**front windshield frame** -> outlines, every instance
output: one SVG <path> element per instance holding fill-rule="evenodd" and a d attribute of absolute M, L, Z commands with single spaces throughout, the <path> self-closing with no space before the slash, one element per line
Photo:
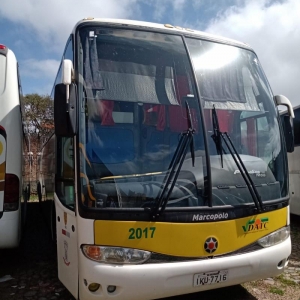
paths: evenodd
<path fill-rule="evenodd" d="M 194 96 L 192 95 L 187 95 L 188 99 L 184 101 L 189 101 L 194 98 L 196 100 L 191 109 L 195 111 L 195 105 L 199 106 L 197 115 L 199 128 L 198 131 L 202 131 L 202 121 L 200 111 L 200 102 L 197 98 L 197 89 L 195 85 L 194 76 L 187 52 L 185 58 L 188 63 L 189 73 L 190 79 L 192 83 Z M 163 33 L 150 30 L 149 31 L 132 29 L 127 29 L 115 27 L 105 26 L 98 26 L 106 30 L 108 28 L 113 30 L 115 29 L 119 29 L 123 31 L 130 31 L 144 32 L 152 34 L 156 34 L 165 35 L 165 37 L 170 37 L 180 39 L 181 41 L 182 48 L 186 51 L 184 43 L 183 38 L 180 34 L 171 34 L 164 32 Z M 113 211 L 121 213 L 121 211 L 131 211 L 140 212 L 142 216 L 146 213 L 149 217 L 149 212 L 147 212 L 147 208 L 136 208 L 138 207 L 122 208 L 106 207 L 101 209 L 102 212 L 109 211 Z M 203 160 L 204 162 L 202 166 L 203 170 L 203 179 L 202 177 L 203 186 L 202 188 L 203 198 L 208 199 L 209 197 L 205 195 L 207 188 L 204 188 L 204 186 L 208 181 L 206 178 L 204 181 L 204 177 L 207 177 L 207 164 L 204 158 Z M 83 92 L 83 88 L 80 84 L 82 76 L 80 74 L 83 74 L 83 60 L 80 58 L 75 61 L 79 61 L 77 74 L 79 74 L 78 79 L 79 83 L 79 89 L 78 87 L 79 94 Z M 195 207 L 167 207 L 166 211 L 178 211 L 176 210 L 182 211 L 186 210 L 187 211 L 196 210 L 200 208 L 200 205 Z M 76 35 L 76 41 L 77 53 L 82 53 L 82 49 L 79 49 L 80 46 L 78 41 L 80 40 L 80 30 L 77 30 Z M 85 211 L 100 211 L 98 208 L 96 209 L 92 207 L 87 207 L 79 201 L 79 206 Z M 201 157 L 206 157 L 205 145 L 205 141 L 203 140 L 201 141 L 203 147 Z M 81 122 L 80 135 L 82 138 L 83 134 L 82 121 Z M 90 26 L 81 26 L 80 29 L 92 28 Z M 80 165 L 79 153 L 77 157 L 78 164 Z M 82 147 L 82 143 L 78 140 L 79 147 Z M 190 157 L 191 154 L 187 150 L 187 157 Z M 82 108 L 82 103 L 78 106 Z M 196 157 L 198 152 L 196 147 Z M 186 130 L 189 128 L 186 124 Z M 204 139 L 204 135 L 202 134 L 202 139 Z M 80 59 L 82 63 L 80 67 Z M 92 27 L 95 27 L 94 23 Z M 191 105 L 190 101 L 188 105 Z M 179 136 L 178 139 L 179 142 Z"/>
<path fill-rule="evenodd" d="M 102 218 L 112 218 L 109 216 L 109 212 L 117 212 L 119 216 L 123 214 L 123 217 L 119 217 L 122 219 L 131 219 L 129 218 L 139 219 L 143 220 L 149 216 L 149 212 L 139 208 L 122 209 L 116 208 L 106 208 L 101 211 Z M 166 209 L 166 213 L 170 212 L 187 212 L 199 210 L 204 211 L 209 211 L 213 210 L 218 212 L 216 213 L 224 213 L 224 210 L 232 208 L 224 206 L 221 207 L 217 206 L 210 208 L 207 206 L 199 206 L 195 207 L 188 207 L 174 208 L 170 207 Z M 94 218 L 99 218 L 100 211 L 97 208 L 97 211 L 93 208 L 86 207 L 79 201 L 80 212 L 90 212 L 84 215 Z M 242 207 L 247 210 L 248 207 L 253 213 L 253 204 L 249 203 L 246 205 L 236 206 L 237 209 Z M 188 34 L 190 35 L 181 35 L 185 42 L 187 38 L 195 38 L 205 40 L 197 36 Z M 149 30 L 151 32 L 155 32 L 166 33 L 170 35 L 174 35 L 172 33 L 161 30 L 153 31 L 155 30 Z M 106 25 L 105 27 L 113 28 L 117 28 L 124 29 L 117 26 L 113 26 L 111 27 Z M 193 72 L 193 81 L 195 76 L 196 77 L 194 68 L 192 68 Z M 77 155 L 77 161 L 78 165 L 80 164 L 79 155 Z M 287 197 L 283 197 L 282 199 L 276 199 L 281 201 L 283 200 L 287 200 Z M 79 29 L 77 29 L 76 36 L 78 40 Z M 198 93 L 198 83 L 196 83 L 196 93 Z M 78 46 L 78 42 L 76 42 L 77 50 L 76 52 L 79 53 Z M 176 213 L 176 218 L 177 222 L 179 219 Z M 180 36 L 177 32 L 175 35 Z M 139 211 L 138 215 L 134 214 Z M 78 187 L 80 181 L 78 179 Z M 208 191 L 208 195 L 212 191 Z M 164 220 L 163 216 L 160 220 Z M 83 29 L 83 26 L 79 27 Z M 78 79 L 79 83 L 80 81 L 79 77 Z M 209 164 L 209 161 L 205 163 Z M 144 31 L 148 32 L 146 30 L 141 30 Z M 78 66 L 74 65 L 78 68 Z M 205 128 L 205 124 L 203 127 Z M 207 173 L 209 173 L 209 169 Z M 185 220 L 184 218 L 181 220 Z M 79 91 L 80 94 L 80 88 Z M 194 214 L 194 212 L 191 213 Z"/>
<path fill-rule="evenodd" d="M 234 132 L 240 136 L 240 144 L 234 144 L 239 151 L 237 155 L 241 156 L 248 168 L 248 173 L 254 182 L 254 188 L 260 190 L 259 200 L 248 196 L 248 202 L 257 201 L 267 203 L 284 201 L 288 199 L 287 155 L 283 138 L 283 133 L 278 110 L 274 103 L 272 91 L 258 59 L 253 50 L 221 43 L 211 43 L 211 41 L 189 36 L 186 40 L 191 56 L 197 80 L 200 97 L 206 116 L 205 120 L 208 139 L 213 125 L 212 116 L 206 115 L 210 111 L 218 111 L 218 119 L 222 121 L 222 132 L 230 138 L 230 134 Z M 213 146 L 210 139 L 208 152 L 210 156 L 211 164 L 213 196 L 212 203 L 216 205 L 222 202 L 222 198 L 239 198 L 239 193 L 231 195 L 232 189 L 229 182 L 231 177 L 230 173 L 221 175 L 223 169 L 218 166 L 219 155 L 223 161 L 224 157 L 223 153 L 214 153 L 217 145 Z M 222 82 L 218 77 L 213 91 L 209 85 L 210 83 L 205 77 L 220 75 L 214 71 L 219 70 L 228 74 Z M 231 123 L 237 123 L 241 125 L 247 121 L 251 121 L 247 132 L 241 128 L 234 131 Z M 240 149 L 246 137 L 248 144 L 251 139 L 255 146 L 251 147 L 250 152 L 244 152 Z M 240 72 L 236 86 L 230 86 L 231 76 L 236 76 Z M 260 188 L 265 185 L 277 185 L 276 192 L 265 189 Z M 237 188 L 246 187 L 245 180 L 236 184 Z M 226 157 L 231 161 L 235 159 L 228 150 Z M 241 87 L 245 92 L 243 100 L 237 96 L 241 94 Z M 211 64 L 206 63 L 210 58 L 214 59 Z M 262 126 L 269 128 L 264 134 Z M 263 144 L 268 155 L 262 152 Z M 237 167 L 233 175 L 240 173 Z M 269 166 L 263 167 L 263 160 Z M 231 61 L 238 62 L 232 66 Z M 221 82 L 223 90 L 219 89 Z M 218 176 L 226 179 L 219 180 Z M 232 122 L 235 117 L 240 118 Z M 195 47 L 198 42 L 201 46 Z M 214 133 L 210 136 L 214 139 Z M 219 189 L 221 194 L 216 193 Z M 236 136 L 231 136 L 234 140 Z"/>

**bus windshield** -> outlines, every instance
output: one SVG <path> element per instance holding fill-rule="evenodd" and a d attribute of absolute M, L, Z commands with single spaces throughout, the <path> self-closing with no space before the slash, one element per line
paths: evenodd
<path fill-rule="evenodd" d="M 203 206 L 203 184 L 206 171 L 204 143 L 203 138 L 204 134 L 200 114 L 200 108 L 189 60 L 181 37 L 141 31 L 88 28 L 80 32 L 83 54 L 81 58 L 84 96 L 82 100 L 85 108 L 81 143 L 84 149 L 82 157 L 83 189 L 87 189 L 92 181 L 94 201 L 90 193 L 83 202 L 96 207 L 116 207 L 131 208 L 152 207 L 159 196 L 181 138 L 191 126 L 188 120 L 188 106 L 191 116 L 191 122 L 195 132 L 193 136 L 193 146 L 195 157 L 193 166 L 190 151 L 181 154 L 184 159 L 177 179 L 167 206 Z"/>
<path fill-rule="evenodd" d="M 276 111 L 270 90 L 253 52 L 235 47 L 197 39 L 152 32 L 96 27 L 83 27 L 79 32 L 79 92 L 81 104 L 79 145 L 80 149 L 80 172 L 82 188 L 82 202 L 85 206 L 95 208 L 151 208 L 165 202 L 166 210 L 171 207 L 205 207 L 209 205 L 206 182 L 209 174 L 212 182 L 212 198 L 212 206 L 254 204 L 254 200 L 234 159 L 236 155 L 240 157 L 255 185 L 262 201 L 274 200 L 286 196 L 287 190 L 283 171 L 286 166 L 283 156 Z M 226 133 L 231 139 L 237 152 L 233 155 L 225 143 L 218 143 L 214 133 L 213 110 L 216 111 L 220 133 Z M 189 130 L 193 132 L 186 141 L 182 142 L 188 135 Z M 187 47 L 191 55 L 189 59 Z"/>
<path fill-rule="evenodd" d="M 251 51 L 228 45 L 224 45 L 197 39 L 187 38 L 187 42 L 194 66 L 204 109 L 204 118 L 207 132 L 208 146 L 210 155 L 213 191 L 213 205 L 220 205 L 229 204 L 233 205 L 250 203 L 255 201 L 249 192 L 241 171 L 234 159 L 237 155 L 246 168 L 261 201 L 274 200 L 287 196 L 287 183 L 284 175 L 287 170 L 285 152 L 280 135 L 278 116 L 272 97 L 272 93 L 255 54 Z M 221 145 L 217 143 L 213 118 L 216 113 L 219 125 L 218 129 L 225 139 Z M 228 147 L 230 143 L 229 138 L 234 146 Z"/>

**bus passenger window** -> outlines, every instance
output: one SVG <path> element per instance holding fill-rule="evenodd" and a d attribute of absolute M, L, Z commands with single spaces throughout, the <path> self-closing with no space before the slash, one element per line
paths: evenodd
<path fill-rule="evenodd" d="M 72 210 L 74 210 L 75 195 L 74 194 L 74 147 L 72 138 L 58 138 L 57 143 L 58 150 L 57 153 L 57 167 L 56 188 L 57 194 L 62 204 Z"/>

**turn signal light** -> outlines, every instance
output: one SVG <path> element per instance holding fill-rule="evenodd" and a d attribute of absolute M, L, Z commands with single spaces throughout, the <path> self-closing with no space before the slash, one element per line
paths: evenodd
<path fill-rule="evenodd" d="M 290 226 L 286 226 L 258 240 L 258 243 L 264 248 L 272 246 L 280 243 L 287 239 L 290 235 Z"/>
<path fill-rule="evenodd" d="M 88 287 L 89 291 L 94 292 L 95 292 L 100 288 L 100 284 L 96 283 L 90 283 Z"/>
<path fill-rule="evenodd" d="M 84 255 L 88 258 L 95 261 L 103 263 L 120 264 L 139 264 L 144 262 L 150 258 L 152 252 L 137 249 L 118 247 L 101 246 L 91 245 L 83 245 L 81 248 Z"/>

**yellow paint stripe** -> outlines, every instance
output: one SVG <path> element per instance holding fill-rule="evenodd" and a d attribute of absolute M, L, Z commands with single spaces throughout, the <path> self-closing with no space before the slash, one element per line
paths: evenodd
<path fill-rule="evenodd" d="M 169 255 L 191 257 L 200 257 L 212 255 L 205 251 L 204 246 L 205 241 L 210 237 L 215 237 L 218 241 L 218 248 L 213 254 L 218 255 L 235 251 L 253 243 L 262 237 L 286 225 L 287 223 L 287 207 L 279 210 L 260 214 L 256 216 L 217 222 L 195 223 L 175 223 L 153 222 L 123 221 L 111 221 L 97 220 L 94 222 L 95 238 L 95 244 L 100 245 L 114 246 L 135 248 Z M 258 227 L 263 223 L 262 229 L 248 231 L 255 222 Z M 261 222 L 257 221 L 262 219 L 269 220 L 266 222 Z M 242 227 L 247 228 L 247 233 Z M 249 222 L 253 224 L 250 227 Z M 152 238 L 151 235 L 154 230 Z"/>
<path fill-rule="evenodd" d="M 0 163 L 0 180 L 5 180 L 6 165 L 6 164 L 5 160 L 1 165 Z"/>

